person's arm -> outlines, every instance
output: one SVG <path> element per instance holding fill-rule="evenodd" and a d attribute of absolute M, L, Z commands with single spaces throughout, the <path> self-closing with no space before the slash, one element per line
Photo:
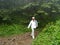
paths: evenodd
<path fill-rule="evenodd" d="M 28 26 L 29 29 L 31 25 L 31 24 L 31 20 Z"/>

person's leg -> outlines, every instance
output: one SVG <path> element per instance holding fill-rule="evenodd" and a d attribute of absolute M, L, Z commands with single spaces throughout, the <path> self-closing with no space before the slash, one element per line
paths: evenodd
<path fill-rule="evenodd" d="M 32 32 L 31 35 L 34 40 L 34 28 L 32 28 Z"/>

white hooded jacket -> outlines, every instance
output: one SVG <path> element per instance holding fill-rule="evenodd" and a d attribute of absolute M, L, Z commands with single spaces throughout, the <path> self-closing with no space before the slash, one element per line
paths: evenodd
<path fill-rule="evenodd" d="M 31 28 L 37 28 L 38 27 L 38 23 L 37 20 L 33 20 L 35 21 L 31 20 L 28 26 L 29 29 L 31 25 Z"/>

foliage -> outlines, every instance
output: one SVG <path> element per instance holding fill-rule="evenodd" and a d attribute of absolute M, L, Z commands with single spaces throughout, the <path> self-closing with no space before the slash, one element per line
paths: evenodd
<path fill-rule="evenodd" d="M 28 32 L 29 32 L 31 31 L 27 29 L 26 26 L 22 26 L 20 23 L 20 25 L 16 24 L 9 25 L 5 24 L 1 24 L 3 25 L 0 25 L 0 37 L 6 37 L 14 35 L 21 34 Z"/>
<path fill-rule="evenodd" d="M 41 31 L 37 38 L 33 41 L 32 45 L 60 45 L 60 18 L 58 21 L 57 19 L 55 23 L 52 22 L 47 24 L 46 27 L 45 26 L 42 32 Z"/>
<path fill-rule="evenodd" d="M 34 41 L 32 45 L 60 45 L 60 34 L 59 36 L 60 32 L 60 27 L 59 29 L 60 25 L 59 22 L 60 24 L 60 0 L 0 0 L 0 36 L 8 36 L 12 35 L 21 34 L 27 32 L 31 31 L 30 30 L 29 28 L 29 31 L 26 27 L 28 26 L 26 26 L 31 19 L 32 16 L 35 16 L 39 23 L 39 28 L 38 26 L 39 30 L 41 30 L 40 34 L 38 36 Z"/>
<path fill-rule="evenodd" d="M 20 18 L 22 18 L 26 19 L 23 21 L 26 21 L 27 24 L 29 22 L 27 21 L 26 20 L 27 19 L 29 18 L 30 20 L 30 17 L 35 16 L 40 20 L 40 18 L 46 19 L 45 18 L 47 19 L 48 17 L 50 20 L 50 16 L 54 15 L 57 15 L 57 13 L 60 13 L 60 2 L 59 4 L 60 0 L 55 1 L 57 0 L 53 1 L 55 0 L 34 0 L 36 1 L 32 0 L 31 1 L 29 0 L 30 1 L 26 0 L 28 1 L 22 0 L 8 0 L 10 1 L 6 0 L 3 0 L 3 6 L 2 4 L 0 5 L 2 8 L 3 9 L 0 8 L 0 18 L 1 22 L 4 22 L 2 23 L 6 22 L 7 24 L 7 20 L 9 22 L 14 22 L 12 23 L 17 22 L 21 23 L 20 22 L 19 18 L 20 19 L 23 20 Z M 2 1 L 1 0 L 1 2 L 2 2 Z M 6 4 L 6 2 L 7 2 L 7 3 Z M 14 4 L 14 2 L 15 2 L 15 3 Z M 20 2 L 22 3 L 19 3 Z M 24 4 L 24 2 L 25 2 L 25 3 Z M 42 15 L 44 16 L 41 16 Z M 53 17 L 54 17 L 55 16 L 53 16 Z M 23 22 L 23 23 L 24 23 L 25 22 Z"/>

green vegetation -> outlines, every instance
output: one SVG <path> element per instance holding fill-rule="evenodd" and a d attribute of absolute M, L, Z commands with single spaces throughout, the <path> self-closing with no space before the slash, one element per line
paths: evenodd
<path fill-rule="evenodd" d="M 57 19 L 55 23 L 52 22 L 47 24 L 45 28 L 44 26 L 42 33 L 41 31 L 40 33 L 37 38 L 36 38 L 32 44 L 33 45 L 60 45 L 60 18 L 58 21 Z"/>
<path fill-rule="evenodd" d="M 40 31 L 40 32 L 37 38 L 33 41 L 32 45 L 60 45 L 60 34 L 59 36 L 60 32 L 60 27 L 59 29 L 60 25 L 59 22 L 60 24 L 60 0 L 0 0 L 0 37 L 4 37 L 7 36 L 7 37 L 12 35 L 16 35 L 28 32 L 32 31 L 29 29 L 27 29 L 27 26 L 29 22 L 30 21 L 32 16 L 35 16 L 39 23 L 38 31 Z"/>
<path fill-rule="evenodd" d="M 29 32 L 31 31 L 27 29 L 26 26 L 24 26 L 16 24 L 9 25 L 5 24 L 1 24 L 3 25 L 0 25 L 0 37 L 7 37 L 12 35 L 16 35 L 19 34 L 17 35 L 22 34 L 28 32 Z"/>

